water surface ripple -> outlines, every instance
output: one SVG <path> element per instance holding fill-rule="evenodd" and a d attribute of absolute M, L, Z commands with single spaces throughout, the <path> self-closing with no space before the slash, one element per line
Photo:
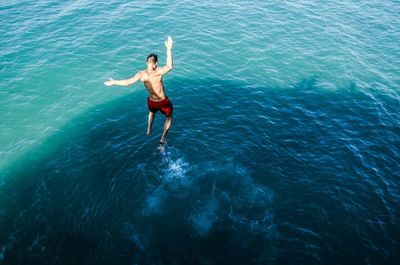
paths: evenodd
<path fill-rule="evenodd" d="M 399 71 L 400 7 L 397 1 L 327 1 L 323 3 L 310 1 L 171 1 L 112 1 L 106 2 L 41 0 L 20 2 L 5 0 L 0 3 L 0 193 L 0 264 L 396 264 L 400 257 L 400 135 Z M 109 77 L 126 78 L 145 66 L 144 60 L 149 52 L 159 52 L 160 64 L 165 62 L 163 40 L 166 35 L 174 36 L 174 70 L 165 77 L 167 93 L 174 105 L 174 121 L 165 151 L 161 152 L 157 145 L 163 122 L 161 114 L 156 116 L 154 137 L 145 136 L 147 117 L 146 94 L 140 83 L 131 88 L 105 87 L 101 83 Z"/>

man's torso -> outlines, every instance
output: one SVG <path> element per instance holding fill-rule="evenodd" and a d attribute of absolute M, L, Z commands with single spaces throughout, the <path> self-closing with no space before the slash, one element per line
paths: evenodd
<path fill-rule="evenodd" d="M 149 97 L 154 100 L 162 100 L 166 98 L 166 97 L 163 84 L 162 77 L 162 75 L 156 70 L 150 72 L 146 70 L 141 71 L 140 80 L 142 81 L 146 88 L 149 94 Z"/>

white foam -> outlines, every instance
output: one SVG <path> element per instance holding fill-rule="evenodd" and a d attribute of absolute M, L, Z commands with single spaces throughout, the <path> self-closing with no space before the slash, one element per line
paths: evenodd
<path fill-rule="evenodd" d="M 163 181 L 173 182 L 177 181 L 181 183 L 187 179 L 187 174 L 190 169 L 190 165 L 189 164 L 176 148 L 170 147 L 169 148 L 161 151 L 162 159 L 161 167 L 163 168 L 163 174 L 161 177 Z"/>

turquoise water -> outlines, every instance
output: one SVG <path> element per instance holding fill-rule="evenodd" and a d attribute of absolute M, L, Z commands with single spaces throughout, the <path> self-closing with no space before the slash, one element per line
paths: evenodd
<path fill-rule="evenodd" d="M 400 53 L 398 47 L 400 40 L 399 1 L 269 1 L 187 1 L 110 1 L 104 4 L 87 1 L 1 1 L 0 9 L 0 264 L 396 264 L 400 252 L 400 135 Z M 161 64 L 165 63 L 164 38 L 170 34 L 174 39 L 174 69 L 164 79 L 168 95 L 174 105 L 174 120 L 164 156 L 157 148 L 163 122 L 161 114 L 156 116 L 154 137 L 145 136 L 147 117 L 146 92 L 140 83 L 129 88 L 103 86 L 108 77 L 125 78 L 144 68 L 146 56 L 151 52 L 158 53 Z"/>

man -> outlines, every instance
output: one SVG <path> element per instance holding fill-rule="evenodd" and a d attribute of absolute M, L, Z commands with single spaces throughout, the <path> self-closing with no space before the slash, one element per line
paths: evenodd
<path fill-rule="evenodd" d="M 148 121 L 147 134 L 152 135 L 152 125 L 157 111 L 160 110 L 166 117 L 163 133 L 161 137 L 160 144 L 163 145 L 166 141 L 166 137 L 172 122 L 172 117 L 173 107 L 165 93 L 162 77 L 173 68 L 172 53 L 173 40 L 169 36 L 165 42 L 167 57 L 166 65 L 163 67 L 158 67 L 157 64 L 158 59 L 156 54 L 150 54 L 147 58 L 147 69 L 138 72 L 131 78 L 124 80 L 115 80 L 111 79 L 103 83 L 107 86 L 117 85 L 122 86 L 128 86 L 133 84 L 139 80 L 143 82 L 149 94 L 147 100 L 149 112 Z"/>

